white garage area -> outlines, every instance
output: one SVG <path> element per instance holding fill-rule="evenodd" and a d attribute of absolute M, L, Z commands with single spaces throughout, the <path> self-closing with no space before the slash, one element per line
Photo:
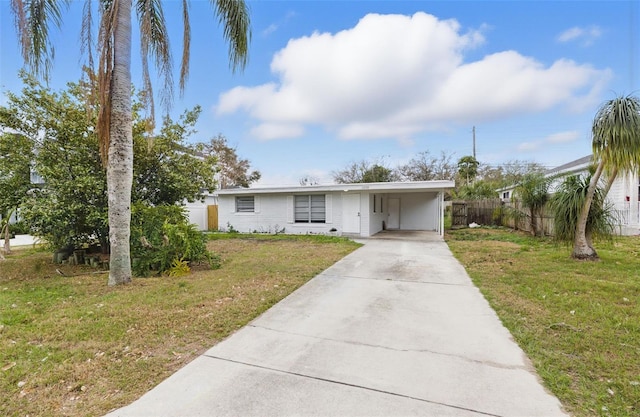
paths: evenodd
<path fill-rule="evenodd" d="M 221 230 L 234 230 L 247 233 L 267 233 L 282 232 L 290 234 L 329 234 L 362 237 L 371 236 L 383 230 L 401 230 L 434 231 L 441 235 L 444 231 L 444 195 L 446 191 L 454 188 L 454 181 L 426 181 L 422 182 L 398 182 L 258 188 L 218 190 L 218 222 Z"/>

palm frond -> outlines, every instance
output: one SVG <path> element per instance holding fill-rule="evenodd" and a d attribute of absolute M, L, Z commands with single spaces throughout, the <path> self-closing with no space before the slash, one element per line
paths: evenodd
<path fill-rule="evenodd" d="M 565 178 L 550 201 L 550 207 L 554 216 L 554 235 L 555 239 L 562 242 L 571 243 L 574 239 L 579 217 L 580 217 L 587 194 L 592 174 L 584 176 L 573 175 Z M 587 217 L 586 232 L 591 235 L 607 238 L 611 237 L 615 229 L 616 220 L 614 208 L 606 199 L 604 189 L 598 185 L 595 190 L 593 200 Z"/>
<path fill-rule="evenodd" d="M 181 64 L 180 77 L 179 86 L 181 94 L 184 92 L 185 87 L 188 76 L 189 71 L 190 51 L 190 44 L 191 34 L 189 12 L 189 4 L 188 0 L 182 0 L 183 22 L 183 50 Z"/>
<path fill-rule="evenodd" d="M 93 28 L 93 4 L 92 0 L 86 0 L 83 9 L 83 13 L 81 31 L 81 53 L 87 55 L 87 64 L 89 68 L 94 69 L 94 57 L 93 59 L 94 51 Z"/>
<path fill-rule="evenodd" d="M 164 86 L 160 93 L 161 102 L 166 112 L 170 109 L 173 93 L 173 80 L 172 63 L 169 40 L 169 35 L 167 29 L 163 11 L 161 0 L 137 0 L 136 3 L 137 14 L 139 21 L 141 36 L 141 53 L 143 77 L 143 89 L 148 92 L 147 97 L 150 109 L 151 117 L 154 117 L 155 111 L 153 97 L 153 90 L 149 70 L 148 59 L 150 55 L 154 59 L 155 65 L 164 81 Z"/>
<path fill-rule="evenodd" d="M 552 178 L 550 177 L 546 177 L 541 173 L 531 173 L 525 175 L 515 188 L 514 193 L 525 207 L 533 208 L 534 211 L 542 208 L 547 203 L 549 196 L 548 191 Z"/>
<path fill-rule="evenodd" d="M 592 127 L 593 140 L 592 145 L 595 157 L 604 161 L 607 173 L 611 173 L 614 166 L 623 171 L 634 170 L 640 168 L 640 99 L 633 96 L 620 96 L 604 102 L 595 115 Z"/>
<path fill-rule="evenodd" d="M 11 0 L 11 6 L 15 19 L 16 28 L 21 46 L 21 52 L 24 60 L 33 72 L 37 75 L 48 79 L 49 73 L 55 54 L 55 49 L 50 40 L 50 24 L 60 28 L 62 21 L 62 14 L 71 0 Z"/>
<path fill-rule="evenodd" d="M 229 56 L 231 69 L 235 72 L 238 69 L 244 69 L 248 60 L 248 50 L 251 37 L 250 20 L 248 7 L 244 0 L 211 0 L 214 13 L 218 18 L 219 22 L 223 25 L 223 37 L 229 44 Z"/>

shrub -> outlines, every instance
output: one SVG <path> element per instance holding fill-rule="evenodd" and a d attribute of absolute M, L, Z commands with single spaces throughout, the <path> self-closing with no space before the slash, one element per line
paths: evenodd
<path fill-rule="evenodd" d="M 198 231 L 195 225 L 189 223 L 184 208 L 179 206 L 153 206 L 135 205 L 132 210 L 131 237 L 132 270 L 135 276 L 148 276 L 153 273 L 162 274 L 174 268 L 185 270 L 181 267 L 190 263 L 207 262 L 211 268 L 219 266 L 214 256 L 206 250 L 207 239 L 204 233 Z"/>
<path fill-rule="evenodd" d="M 29 225 L 25 222 L 21 220 L 10 225 L 10 229 L 11 233 L 16 234 L 29 234 L 30 230 Z"/>
<path fill-rule="evenodd" d="M 174 259 L 168 272 L 169 277 L 179 277 L 188 274 L 191 270 L 189 266 L 188 262 L 183 259 Z"/>

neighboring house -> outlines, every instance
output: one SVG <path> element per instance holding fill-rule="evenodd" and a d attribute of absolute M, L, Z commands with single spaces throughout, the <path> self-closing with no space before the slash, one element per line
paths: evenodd
<path fill-rule="evenodd" d="M 625 235 L 636 235 L 640 234 L 640 182 L 638 173 L 625 172 L 618 174 L 611 187 L 607 196 L 607 200 L 613 205 L 620 223 L 620 234 Z M 550 185 L 549 192 L 553 193 L 561 183 L 564 177 L 571 175 L 586 175 L 593 157 L 589 155 L 570 162 L 548 170 L 544 173 L 546 177 L 557 177 Z M 500 197 L 505 201 L 511 199 L 516 186 L 512 185 L 498 190 Z"/>
<path fill-rule="evenodd" d="M 444 230 L 444 193 L 454 188 L 454 181 L 425 181 L 421 182 L 395 182 L 302 186 L 267 188 L 227 189 L 217 191 L 218 201 L 218 218 L 220 229 L 232 229 L 242 232 L 282 232 L 292 234 L 329 234 L 360 237 L 368 237 L 385 229 L 394 230 L 417 230 L 434 231 L 442 235 Z"/>

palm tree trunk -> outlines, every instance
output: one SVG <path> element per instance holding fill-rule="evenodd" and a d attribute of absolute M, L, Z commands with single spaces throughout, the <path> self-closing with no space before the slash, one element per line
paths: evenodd
<path fill-rule="evenodd" d="M 592 239 L 593 239 L 592 235 L 592 231 L 591 230 L 587 230 L 585 234 L 586 240 L 588 245 L 592 248 L 593 248 L 593 243 Z"/>
<path fill-rule="evenodd" d="M 595 172 L 591 178 L 583 206 L 576 226 L 576 230 L 574 240 L 574 248 L 571 256 L 576 259 L 593 260 L 598 260 L 599 258 L 589 239 L 587 239 L 586 230 L 586 226 L 590 209 L 599 179 L 604 169 L 604 161 L 601 160 Z"/>
<path fill-rule="evenodd" d="M 603 203 L 611 188 L 613 183 L 617 176 L 618 172 L 618 168 L 614 167 L 611 173 L 611 174 L 607 180 L 607 182 L 606 186 L 604 190 L 603 199 Z"/>
<path fill-rule="evenodd" d="M 10 236 L 9 221 L 10 217 L 7 217 L 6 222 L 4 228 L 4 254 L 11 254 L 10 243 Z"/>
<path fill-rule="evenodd" d="M 131 281 L 130 242 L 131 200 L 131 193 L 133 177 L 133 151 L 131 103 L 131 0 L 116 0 L 117 4 L 111 7 L 117 7 L 116 26 L 114 32 L 114 59 L 113 76 L 110 87 L 111 110 L 109 146 L 107 171 L 109 234 L 111 254 L 110 261 L 109 285 L 123 284 Z"/>
<path fill-rule="evenodd" d="M 530 219 L 531 235 L 535 237 L 536 235 L 537 237 L 537 221 L 536 214 L 533 208 L 530 208 Z"/>

